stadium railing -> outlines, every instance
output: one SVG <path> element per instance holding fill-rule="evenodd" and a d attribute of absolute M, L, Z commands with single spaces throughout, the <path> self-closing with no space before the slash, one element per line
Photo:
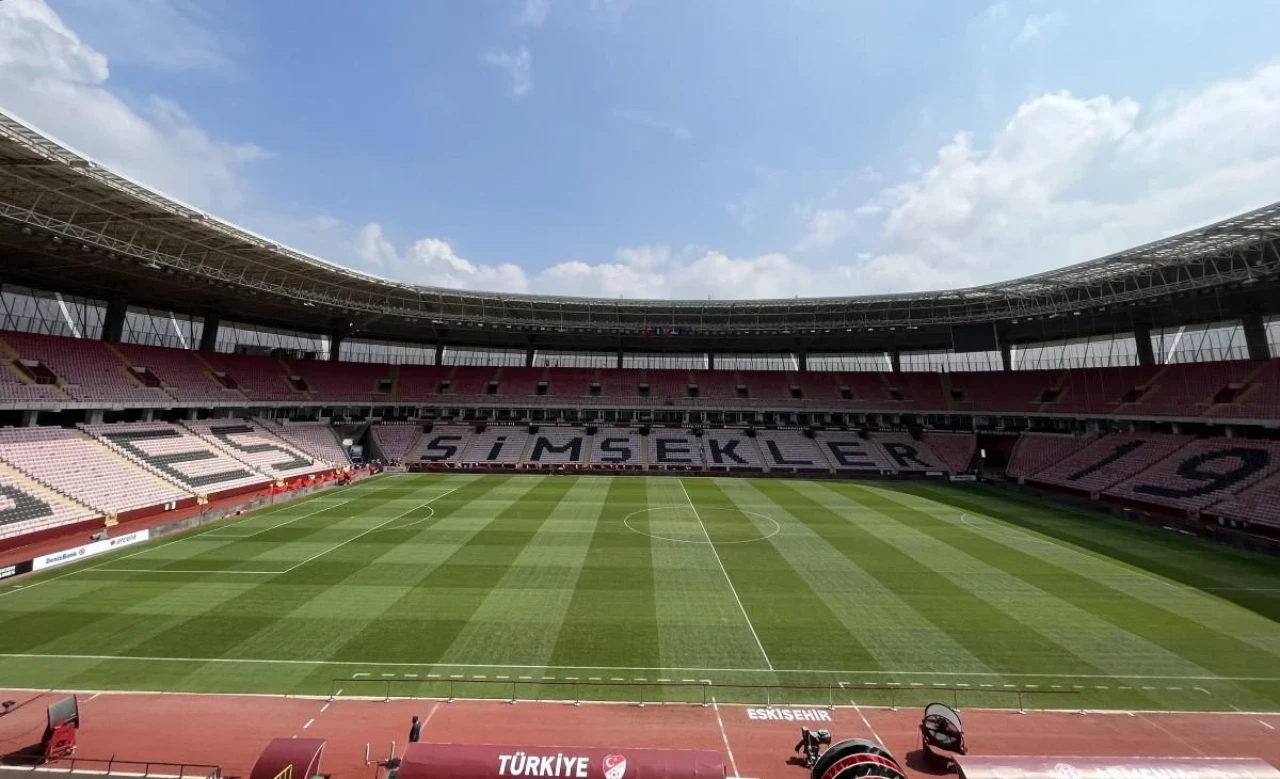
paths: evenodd
<path fill-rule="evenodd" d="M 115 758 L 88 758 L 75 756 L 59 759 L 55 765 L 42 763 L 40 757 L 34 757 L 31 764 L 19 763 L 11 755 L 6 757 L 5 769 L 39 771 L 42 775 L 53 774 L 90 774 L 98 776 L 126 776 L 132 779 L 143 778 L 166 779 L 223 779 L 222 767 L 208 764 L 126 760 Z"/>
<path fill-rule="evenodd" d="M 637 681 L 441 678 L 378 678 L 348 677 L 332 679 L 330 700 L 345 698 L 387 700 L 401 699 L 476 700 L 504 700 L 513 704 L 521 702 L 562 702 L 576 705 L 599 702 L 629 703 L 642 707 L 648 704 L 691 704 L 705 707 L 720 704 L 772 707 L 817 707 L 831 709 L 841 706 L 877 706 L 896 710 L 900 706 L 920 706 L 946 698 L 956 705 L 980 705 L 1028 711 L 1027 702 L 1054 701 L 1054 708 L 1078 708 L 1069 704 L 1077 699 L 1078 691 L 1019 687 L 1003 688 L 977 688 L 970 686 L 829 683 L 804 685 L 716 683 L 708 680 L 659 681 Z"/>

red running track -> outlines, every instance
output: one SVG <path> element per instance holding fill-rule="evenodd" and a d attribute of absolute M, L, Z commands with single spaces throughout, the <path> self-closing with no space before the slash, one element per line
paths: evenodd
<path fill-rule="evenodd" d="M 759 718 L 764 710 L 735 705 L 722 706 L 590 704 L 478 701 L 396 700 L 389 702 L 363 700 L 179 694 L 89 693 L 80 695 L 82 722 L 77 757 L 220 765 L 227 777 L 247 776 L 260 751 L 272 738 L 294 736 L 327 739 L 322 770 L 337 777 L 374 777 L 376 769 L 363 761 L 367 742 L 376 758 L 387 756 L 393 739 L 400 755 L 413 714 L 424 719 L 422 741 L 602 747 L 708 748 L 721 751 L 731 774 L 758 779 L 806 779 L 806 771 L 788 763 L 801 722 Z M 1080 713 L 962 710 L 971 754 L 1103 756 L 1221 756 L 1258 757 L 1280 766 L 1280 714 Z M 925 774 L 917 760 L 919 711 L 843 707 L 835 710 L 803 709 L 810 717 L 830 716 L 831 722 L 816 720 L 804 723 L 830 729 L 836 739 L 867 736 L 883 743 L 915 777 Z M 0 719 L 0 754 L 39 741 L 47 705 L 63 693 L 0 692 L 21 705 Z"/>

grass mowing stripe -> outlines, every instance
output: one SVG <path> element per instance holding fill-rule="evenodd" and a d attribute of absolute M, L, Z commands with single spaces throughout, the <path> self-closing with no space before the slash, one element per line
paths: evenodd
<path fill-rule="evenodd" d="M 1123 591 L 1092 580 L 1073 571 L 1033 557 L 1025 553 L 995 544 L 969 530 L 957 527 L 892 499 L 892 490 L 877 490 L 851 485 L 839 485 L 839 492 L 853 495 L 863 503 L 892 503 L 894 512 L 909 517 L 912 527 L 973 558 L 1008 573 L 1024 582 L 1112 625 L 1119 631 L 1133 635 L 1188 662 L 1222 675 L 1247 675 L 1254 669 L 1274 666 L 1274 657 L 1230 636 L 1208 629 L 1178 614 L 1138 601 Z M 1280 705 L 1280 691 L 1273 686 L 1257 685 L 1250 689 L 1261 697 L 1264 707 Z M 1099 651 L 1113 651 L 1115 647 L 1099 647 Z"/>
<path fill-rule="evenodd" d="M 903 483 L 897 489 L 961 508 L 979 515 L 995 516 L 1003 521 L 1073 545 L 1147 573 L 1202 590 L 1226 587 L 1238 589 L 1217 591 L 1218 597 L 1234 602 L 1275 622 L 1280 622 L 1280 575 L 1273 557 L 1227 547 L 1213 541 L 1169 533 L 1160 529 L 1033 500 L 1029 497 L 979 485 L 962 488 L 942 488 L 932 485 Z"/>
<path fill-rule="evenodd" d="M 191 653 L 196 648 L 205 656 L 226 656 L 234 653 L 260 633 L 269 630 L 280 620 L 288 617 L 292 610 L 346 575 L 354 573 L 360 566 L 330 561 L 323 569 L 324 583 L 317 581 L 312 571 L 286 573 L 257 582 L 208 611 L 191 610 L 181 616 L 187 617 L 175 623 L 170 619 L 158 620 L 153 629 L 139 630 L 120 651 L 131 654 L 169 656 Z M 322 536 L 328 541 L 334 528 L 357 521 L 368 527 L 370 514 L 375 518 L 402 513 L 404 505 L 415 498 L 372 493 L 342 507 L 333 517 L 312 527 L 291 526 L 289 533 L 293 538 L 306 539 Z M 116 584 L 145 592 L 153 588 L 165 589 L 171 583 L 162 575 L 147 574 Z M 97 683 L 109 670 L 91 668 L 72 682 L 88 686 Z M 177 586 L 190 587 L 206 583 L 217 574 L 194 581 L 188 576 Z M 344 531 L 347 537 L 365 528 L 348 528 Z M 244 545 L 255 550 L 263 544 L 255 541 Z M 183 680 L 170 678 L 170 683 L 177 684 Z M 197 673 L 199 669 L 187 669 L 186 673 Z M 437 491 L 433 487 L 423 498 Z"/>
<path fill-rule="evenodd" d="M 1007 546 L 1048 562 L 1062 565 L 1100 583 L 1122 590 L 1134 598 L 1158 608 L 1175 612 L 1211 630 L 1234 636 L 1262 651 L 1274 654 L 1280 664 L 1280 626 L 1250 610 L 1229 605 L 1215 594 L 1207 593 L 1125 566 L 1094 553 L 1049 539 L 1041 539 L 1026 530 L 974 514 L 962 514 L 957 520 L 954 507 L 942 505 L 922 497 L 911 503 L 916 507 L 952 524 L 958 524 L 998 545 Z M 911 502 L 910 493 L 899 493 L 905 501 Z"/>
<path fill-rule="evenodd" d="M 715 560 L 729 587 L 730 591 L 750 633 L 762 657 L 767 668 L 772 671 L 773 665 L 743 604 L 731 577 L 725 567 L 723 561 L 709 532 L 703 520 L 682 479 L 677 477 L 677 482 L 686 499 L 698 525 L 706 539 L 707 544 Z M 751 524 L 748 518 L 747 525 Z"/>
<path fill-rule="evenodd" d="M 188 585 L 199 580 L 186 573 L 176 577 L 151 574 L 110 574 L 110 567 L 126 559 L 142 559 L 163 549 L 172 549 L 184 542 L 194 542 L 212 527 L 192 535 L 187 534 L 85 567 L 79 567 L 35 584 L 58 582 L 56 586 L 23 597 L 34 601 L 16 617 L 0 620 L 0 628 L 16 619 L 21 621 L 11 629 L 0 629 L 0 648 L 10 652 L 19 645 L 31 649 L 53 642 L 57 645 L 77 645 L 83 636 L 92 634 L 96 625 L 103 623 L 105 632 L 113 633 L 120 613 L 141 606 L 168 593 L 167 584 Z M 167 623 L 163 616 L 144 621 L 135 616 L 127 618 L 132 628 L 121 637 L 130 642 L 163 629 Z M 73 630 L 68 631 L 65 615 L 69 609 L 77 614 Z M 71 601 L 96 605 L 92 610 L 67 608 Z M 199 548 L 197 544 L 187 543 L 188 547 Z M 145 628 L 140 622 L 150 622 Z M 324 511 L 337 507 L 329 506 Z"/>
<path fill-rule="evenodd" d="M 847 631 L 856 636 L 883 668 L 935 668 L 939 670 L 987 672 L 991 670 L 984 662 L 929 621 L 903 599 L 807 524 L 813 517 L 813 506 L 799 495 L 780 492 L 769 497 L 762 490 L 767 481 L 723 478 L 715 481 L 722 491 L 742 509 L 765 513 L 782 521 L 785 531 L 771 537 L 769 541 L 841 621 Z"/>
<path fill-rule="evenodd" d="M 854 634 L 850 633 L 775 547 L 767 541 L 756 543 L 725 545 L 721 552 L 726 567 L 737 585 L 747 609 L 759 627 L 764 642 L 778 667 L 808 667 L 825 660 L 825 665 L 871 668 L 879 665 L 876 659 Z M 698 505 L 726 510 L 725 517 L 732 517 L 737 508 L 718 486 L 709 479 L 690 483 L 690 491 Z M 739 513 L 737 521 L 749 523 L 745 515 Z"/>
<path fill-rule="evenodd" d="M 551 658 L 553 664 L 559 666 L 635 666 L 651 668 L 661 663 L 651 539 L 627 529 L 622 523 L 626 515 L 648 506 L 648 480 L 644 478 L 616 477 L 610 481 L 605 504 L 595 530 Z"/>
<path fill-rule="evenodd" d="M 853 621 L 858 638 L 876 656 L 883 668 L 938 668 L 942 670 L 990 671 L 1008 670 L 1011 660 L 1021 656 L 1014 647 L 1019 646 L 1038 653 L 1060 649 L 979 598 L 952 586 L 933 570 L 921 570 L 916 562 L 867 530 L 799 492 L 794 486 L 784 482 L 759 480 L 751 483 L 754 491 L 789 512 L 800 528 L 774 540 L 775 546 L 792 545 L 812 563 L 823 561 L 819 569 L 806 572 L 817 583 L 829 578 L 830 583 L 814 590 L 826 598 L 847 590 L 854 607 L 845 610 L 846 624 Z M 732 497 L 735 493 L 728 484 L 721 488 Z M 828 554 L 839 561 L 826 563 Z M 865 608 L 868 603 L 878 604 L 874 609 Z"/>
<path fill-rule="evenodd" d="M 650 535 L 650 565 L 652 570 L 661 665 L 675 666 L 698 665 L 768 668 L 759 644 L 732 584 L 713 549 L 708 545 L 705 525 L 691 506 L 678 480 L 673 478 L 646 479 L 648 510 L 630 516 L 625 526 L 629 531 Z M 721 527 L 726 518 L 718 511 L 711 511 L 707 522 Z M 738 517 L 733 521 L 751 531 L 755 529 Z"/>
<path fill-rule="evenodd" d="M 549 663 L 608 493 L 609 481 L 598 477 L 582 477 L 575 480 L 561 501 L 507 568 L 488 596 L 480 603 L 472 618 L 442 655 L 441 662 L 489 662 L 498 664 L 519 663 L 528 664 Z"/>
<path fill-rule="evenodd" d="M 363 631 L 345 644 L 338 652 L 339 657 L 368 659 L 372 661 L 410 656 L 426 662 L 437 662 L 462 631 L 546 519 L 552 515 L 576 479 L 514 476 L 508 481 L 512 487 L 527 490 L 496 514 L 475 522 L 470 535 L 460 544 L 451 544 L 451 552 L 430 569 Z"/>

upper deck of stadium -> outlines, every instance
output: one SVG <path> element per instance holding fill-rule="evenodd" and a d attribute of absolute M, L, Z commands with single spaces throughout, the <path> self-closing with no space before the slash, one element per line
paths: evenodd
<path fill-rule="evenodd" d="M 144 307 L 184 310 L 211 319 L 231 314 L 238 321 L 296 331 L 394 341 L 548 348 L 603 349 L 848 352 L 874 348 L 945 349 L 953 345 L 952 326 L 994 322 L 1002 343 L 1033 342 L 1212 320 L 1227 309 L 1237 316 L 1274 314 L 1280 299 L 1280 202 L 1159 241 L 1053 271 L 989 285 L 923 293 L 778 300 L 614 300 L 474 292 L 406 284 L 360 273 L 283 246 L 129 180 L 8 115 L 0 114 L 0 271 L 7 282 Z M 682 339 L 648 339 L 654 328 L 680 328 Z"/>

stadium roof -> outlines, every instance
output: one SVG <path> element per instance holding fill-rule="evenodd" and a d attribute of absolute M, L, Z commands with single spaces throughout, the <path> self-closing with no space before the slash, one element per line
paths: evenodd
<path fill-rule="evenodd" d="M 292 329 L 410 341 L 445 340 L 457 343 L 560 343 L 584 348 L 625 346 L 649 328 L 686 325 L 707 345 L 775 347 L 802 340 L 829 350 L 866 348 L 872 332 L 928 330 L 938 334 L 949 325 L 1041 319 L 1242 285 L 1280 284 L 1280 203 L 1173 237 L 1058 270 L 989 285 L 932 292 L 833 298 L 686 301 L 618 300 L 473 292 L 413 285 L 353 271 L 284 246 L 133 182 L 10 116 L 0 113 L 0 249 L 7 250 L 0 264 L 5 279 L 95 297 L 123 297 L 133 304 L 169 308 Z M 514 339 L 504 331 L 534 334 Z"/>

